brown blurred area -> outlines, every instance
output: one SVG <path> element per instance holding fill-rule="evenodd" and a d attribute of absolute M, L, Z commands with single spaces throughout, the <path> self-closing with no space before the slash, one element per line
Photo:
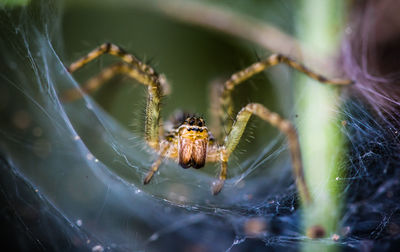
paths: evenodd
<path fill-rule="evenodd" d="M 350 24 L 347 30 L 348 40 L 344 44 L 343 56 L 345 62 L 344 69 L 352 79 L 355 79 L 357 83 L 352 89 L 352 94 L 365 100 L 376 112 L 388 115 L 399 110 L 400 84 L 400 66 L 399 62 L 400 54 L 400 17 L 399 13 L 400 7 L 400 1 L 393 0 L 377 1 L 354 1 L 350 18 Z"/>

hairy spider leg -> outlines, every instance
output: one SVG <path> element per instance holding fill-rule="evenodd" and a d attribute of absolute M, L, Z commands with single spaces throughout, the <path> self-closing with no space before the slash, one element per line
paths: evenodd
<path fill-rule="evenodd" d="M 227 162 L 230 155 L 236 147 L 242 135 L 251 114 L 254 114 L 276 127 L 287 135 L 291 154 L 293 170 L 297 183 L 298 188 L 300 193 L 306 201 L 312 200 L 305 182 L 298 139 L 296 131 L 292 124 L 275 113 L 271 112 L 261 104 L 252 103 L 243 108 L 237 115 L 236 120 L 232 122 L 233 114 L 233 105 L 232 92 L 236 86 L 258 73 L 272 66 L 283 63 L 297 70 L 322 83 L 334 85 L 349 85 L 353 83 L 351 80 L 341 79 L 329 79 L 308 69 L 308 68 L 284 55 L 278 54 L 273 54 L 265 60 L 257 62 L 242 70 L 234 74 L 222 85 L 214 84 L 210 90 L 215 95 L 211 95 L 213 102 L 219 105 L 213 107 L 211 117 L 214 121 L 216 135 L 223 136 L 230 132 L 225 138 L 224 146 L 221 151 L 221 167 L 219 179 L 213 186 L 213 193 L 216 194 L 222 189 L 227 172 Z M 220 93 L 216 97 L 215 93 Z"/>
<path fill-rule="evenodd" d="M 234 74 L 223 85 L 211 88 L 212 92 L 219 92 L 219 100 L 212 101 L 219 105 L 214 107 L 211 119 L 215 121 L 213 125 L 216 125 L 214 133 L 216 135 L 224 136 L 230 131 L 233 121 L 233 107 L 232 92 L 236 86 L 244 82 L 244 81 L 270 67 L 278 64 L 283 63 L 293 68 L 322 83 L 332 85 L 349 85 L 353 83 L 351 80 L 334 78 L 330 79 L 325 77 L 310 70 L 305 66 L 286 56 L 279 54 L 273 54 L 265 60 L 257 62 L 242 70 Z"/>
<path fill-rule="evenodd" d="M 63 101 L 70 102 L 82 98 L 82 94 L 85 93 L 89 94 L 94 92 L 100 88 L 104 84 L 115 76 L 120 74 L 124 74 L 131 78 L 132 78 L 143 84 L 147 86 L 151 85 L 152 81 L 149 76 L 143 73 L 137 69 L 129 65 L 122 62 L 120 62 L 113 65 L 103 69 L 98 75 L 91 78 L 85 84 L 81 86 L 81 89 L 74 88 L 67 90 L 62 94 L 61 98 Z"/>
<path fill-rule="evenodd" d="M 158 157 L 156 161 L 154 161 L 143 182 L 144 185 L 148 184 L 151 180 L 153 176 L 158 170 L 161 163 L 166 156 L 167 153 L 170 148 L 171 148 L 170 145 L 164 145 L 161 149 L 161 150 Z"/>
<path fill-rule="evenodd" d="M 158 75 L 151 67 L 145 64 L 132 55 L 127 53 L 119 47 L 110 43 L 105 43 L 93 50 L 82 58 L 72 63 L 67 69 L 71 73 L 81 68 L 89 62 L 106 53 L 119 57 L 127 64 L 117 64 L 106 69 L 98 76 L 89 81 L 85 86 L 87 90 L 95 89 L 100 86 L 102 82 L 109 79 L 116 74 L 119 73 L 127 74 L 148 87 L 148 93 L 146 109 L 145 132 L 145 137 L 150 147 L 156 150 L 159 150 L 159 133 L 160 111 L 160 103 L 162 95 L 164 94 L 163 87 L 167 90 L 167 83 L 163 77 Z"/>
<path fill-rule="evenodd" d="M 74 62 L 67 68 L 70 73 L 74 72 L 93 60 L 104 54 L 108 54 L 116 56 L 120 58 L 125 62 L 131 64 L 144 73 L 148 74 L 150 76 L 154 76 L 156 79 L 158 76 L 154 69 L 148 65 L 145 64 L 138 59 L 133 55 L 128 53 L 123 49 L 115 44 L 109 43 L 105 43 L 94 49 L 85 56 Z"/>
<path fill-rule="evenodd" d="M 223 89 L 223 81 L 217 81 L 212 82 L 210 86 L 209 95 L 210 103 L 209 110 L 210 120 L 209 127 L 211 132 L 212 132 L 216 142 L 221 145 L 226 134 L 224 125 L 226 124 L 220 120 L 225 119 L 224 115 L 220 114 L 226 112 L 221 107 L 221 96 Z"/>
<path fill-rule="evenodd" d="M 213 191 L 214 194 L 218 193 L 222 188 L 227 172 L 227 163 L 230 156 L 238 144 L 242 136 L 251 115 L 255 115 L 277 128 L 287 136 L 292 160 L 293 171 L 299 191 L 302 197 L 308 204 L 311 200 L 311 198 L 305 181 L 301 158 L 301 153 L 296 131 L 290 121 L 284 119 L 274 112 L 272 112 L 262 105 L 257 103 L 250 103 L 241 109 L 238 114 L 229 134 L 225 138 L 223 147 L 223 151 L 221 151 L 221 168 L 218 182 L 214 184 Z"/>

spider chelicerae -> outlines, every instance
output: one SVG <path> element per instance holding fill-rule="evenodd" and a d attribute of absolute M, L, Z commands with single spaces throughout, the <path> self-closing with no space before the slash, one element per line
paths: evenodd
<path fill-rule="evenodd" d="M 94 91 L 117 74 L 123 74 L 147 86 L 148 92 L 145 123 L 145 138 L 148 145 L 158 153 L 158 157 L 153 163 L 147 175 L 144 179 L 144 184 L 148 184 L 157 171 L 163 159 L 168 158 L 177 162 L 181 167 L 186 168 L 192 167 L 197 169 L 202 167 L 208 162 L 220 162 L 219 178 L 213 183 L 212 190 L 213 195 L 220 193 L 227 176 L 227 165 L 229 158 L 239 143 L 251 115 L 255 115 L 277 128 L 287 136 L 294 174 L 299 192 L 308 203 L 311 199 L 304 177 L 299 144 L 297 133 L 293 124 L 276 113 L 270 111 L 264 105 L 257 103 L 249 103 L 239 111 L 234 121 L 230 120 L 233 116 L 233 105 L 232 92 L 236 86 L 258 73 L 272 66 L 283 63 L 297 70 L 322 83 L 336 85 L 349 85 L 353 81 L 342 79 L 329 79 L 311 71 L 303 65 L 281 54 L 273 54 L 266 59 L 255 63 L 231 76 L 225 83 L 213 86 L 214 95 L 212 99 L 213 110 L 211 115 L 215 122 L 214 133 L 222 141 L 215 140 L 203 118 L 189 115 L 180 119 L 174 128 L 165 132 L 160 125 L 160 99 L 169 92 L 169 86 L 164 76 L 159 74 L 152 68 L 118 46 L 110 43 L 105 43 L 90 52 L 84 57 L 74 62 L 67 69 L 71 74 L 96 58 L 104 54 L 110 54 L 121 58 L 122 62 L 110 66 L 102 70 L 100 74 L 90 79 L 82 88 L 83 93 L 90 93 Z M 63 100 L 70 101 L 82 97 L 82 92 L 76 89 L 66 90 L 63 96 Z"/>

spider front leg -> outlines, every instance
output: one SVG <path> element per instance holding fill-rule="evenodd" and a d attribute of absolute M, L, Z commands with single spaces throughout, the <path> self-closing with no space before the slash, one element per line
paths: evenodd
<path fill-rule="evenodd" d="M 148 87 L 148 93 L 146 109 L 145 128 L 145 137 L 150 147 L 151 147 L 157 151 L 159 150 L 159 133 L 160 111 L 160 103 L 162 95 L 167 92 L 168 86 L 164 78 L 159 76 L 151 67 L 145 64 L 132 55 L 127 53 L 119 47 L 110 43 L 105 43 L 92 51 L 82 58 L 72 63 L 67 69 L 71 73 L 81 68 L 89 62 L 106 53 L 119 57 L 125 62 L 117 64 L 105 69 L 96 77 L 91 79 L 83 88 L 85 92 L 91 92 L 95 90 L 112 77 L 117 74 L 125 74 Z M 76 91 L 70 90 L 65 93 L 64 98 L 69 99 L 74 99 L 79 98 L 80 94 L 76 95 Z"/>
<path fill-rule="evenodd" d="M 213 106 L 212 114 L 218 129 L 219 131 L 213 133 L 216 135 L 225 135 L 225 132 L 229 132 L 232 126 L 233 120 L 233 113 L 234 109 L 233 106 L 232 93 L 235 87 L 242 83 L 253 76 L 267 69 L 280 63 L 283 63 L 305 74 L 311 78 L 325 84 L 336 85 L 349 85 L 353 83 L 353 81 L 346 79 L 330 79 L 312 71 L 305 66 L 286 56 L 279 54 L 273 54 L 265 60 L 257 62 L 242 70 L 232 75 L 230 79 L 226 81 L 223 85 L 212 87 L 212 92 L 219 94 L 219 99 L 215 100 L 216 105 Z"/>
<path fill-rule="evenodd" d="M 113 55 L 119 57 L 125 62 L 132 65 L 139 70 L 144 73 L 150 76 L 153 75 L 157 75 L 153 68 L 145 64 L 138 59 L 133 55 L 128 53 L 123 49 L 115 44 L 109 43 L 104 43 L 90 52 L 85 56 L 78 60 L 74 62 L 67 68 L 70 73 L 72 73 L 81 68 L 88 63 L 92 61 L 102 55 L 107 54 Z"/>
<path fill-rule="evenodd" d="M 74 88 L 67 90 L 63 93 L 61 97 L 62 101 L 69 102 L 82 98 L 82 93 L 90 94 L 94 92 L 100 88 L 104 84 L 111 79 L 117 75 L 123 74 L 147 86 L 152 85 L 153 80 L 147 75 L 141 72 L 132 66 L 128 65 L 123 62 L 119 62 L 109 67 L 103 69 L 98 75 L 91 78 L 83 85 L 82 85 L 80 89 Z M 159 78 L 162 89 L 164 95 L 168 94 L 170 88 L 164 76 L 160 74 Z"/>
<path fill-rule="evenodd" d="M 282 118 L 276 113 L 272 112 L 262 105 L 257 103 L 251 103 L 246 106 L 237 114 L 236 119 L 232 126 L 230 133 L 225 137 L 224 144 L 220 153 L 221 167 L 219 179 L 213 186 L 213 194 L 219 193 L 225 181 L 227 172 L 227 163 L 231 154 L 235 149 L 241 138 L 248 122 L 252 114 L 256 115 L 265 121 L 269 122 L 273 126 L 277 128 L 287 136 L 291 155 L 293 170 L 299 192 L 308 204 L 311 200 L 311 197 L 305 181 L 301 158 L 301 154 L 297 134 L 295 128 L 289 121 Z"/>

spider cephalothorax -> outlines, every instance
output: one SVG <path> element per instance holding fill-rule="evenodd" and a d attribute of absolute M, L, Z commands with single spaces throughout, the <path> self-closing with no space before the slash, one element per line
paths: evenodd
<path fill-rule="evenodd" d="M 274 54 L 262 61 L 257 62 L 234 74 L 222 85 L 215 87 L 211 96 L 212 108 L 211 118 L 214 126 L 213 130 L 221 140 L 215 142 L 203 119 L 195 116 L 181 117 L 181 124 L 173 124 L 171 131 L 167 130 L 168 134 L 164 134 L 160 127 L 160 106 L 161 96 L 166 95 L 170 89 L 162 75 L 158 75 L 153 69 L 119 47 L 113 44 L 106 43 L 92 51 L 86 56 L 71 64 L 67 71 L 71 73 L 103 54 L 110 54 L 121 58 L 123 62 L 116 64 L 104 69 L 99 75 L 89 80 L 87 84 L 83 86 L 82 90 L 87 93 L 95 90 L 116 74 L 124 74 L 147 86 L 148 94 L 145 123 L 145 135 L 147 143 L 158 155 L 151 168 L 144 180 L 144 184 L 148 184 L 165 157 L 177 162 L 184 168 L 202 168 L 206 162 L 220 162 L 219 180 L 213 185 L 212 194 L 219 193 L 227 176 L 227 169 L 229 157 L 235 149 L 241 138 L 251 115 L 255 115 L 277 128 L 287 136 L 292 159 L 293 170 L 297 183 L 299 192 L 307 201 L 311 200 L 304 178 L 299 144 L 296 131 L 291 122 L 283 118 L 276 113 L 270 111 L 264 105 L 256 103 L 249 103 L 239 111 L 234 122 L 229 119 L 234 118 L 232 92 L 236 86 L 242 83 L 254 75 L 261 72 L 267 68 L 278 64 L 283 63 L 297 70 L 322 83 L 338 85 L 347 85 L 353 82 L 349 80 L 335 79 L 329 79 L 313 72 L 304 66 L 283 55 Z M 76 89 L 65 92 L 63 100 L 72 100 L 80 97 L 82 92 Z"/>
<path fill-rule="evenodd" d="M 200 117 L 196 117 L 192 116 L 187 118 L 178 129 L 178 162 L 183 168 L 187 168 L 191 167 L 196 168 L 200 168 L 204 166 L 206 161 L 207 154 L 207 150 L 209 138 L 208 130 L 203 119 Z"/>

